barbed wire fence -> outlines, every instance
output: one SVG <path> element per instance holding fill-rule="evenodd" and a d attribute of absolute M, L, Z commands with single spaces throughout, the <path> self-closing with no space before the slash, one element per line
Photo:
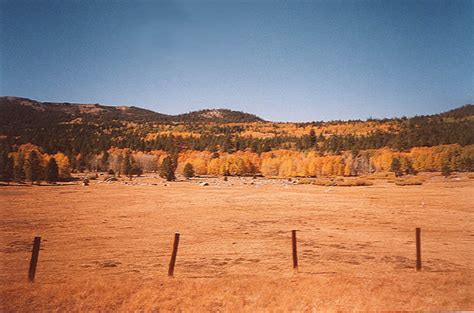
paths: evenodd
<path fill-rule="evenodd" d="M 217 277 L 216 273 L 220 267 L 226 266 L 230 260 L 252 262 L 268 265 L 268 269 L 278 271 L 280 267 L 275 268 L 275 264 L 285 262 L 285 267 L 292 267 L 295 274 L 337 274 L 331 271 L 305 271 L 305 269 L 314 266 L 323 267 L 328 264 L 358 265 L 367 260 L 373 260 L 377 257 L 401 263 L 397 268 L 414 269 L 417 273 L 423 269 L 423 251 L 437 252 L 422 246 L 422 234 L 421 228 L 416 228 L 414 234 L 403 231 L 404 236 L 396 237 L 397 231 L 391 232 L 380 230 L 362 232 L 370 235 L 377 234 L 382 234 L 390 237 L 391 246 L 377 245 L 363 240 L 350 239 L 354 247 L 367 249 L 363 252 L 353 251 L 344 246 L 344 242 L 338 241 L 331 244 L 318 244 L 317 240 L 306 231 L 293 230 L 285 232 L 278 232 L 278 238 L 271 238 L 253 237 L 246 240 L 239 240 L 239 244 L 246 244 L 245 249 L 241 249 L 237 242 L 224 243 L 217 240 L 210 242 L 201 238 L 211 235 L 215 237 L 215 233 L 199 233 L 199 236 L 190 236 L 194 241 L 181 240 L 181 233 L 177 232 L 173 236 L 163 233 L 153 235 L 153 239 L 160 242 L 159 250 L 152 248 L 136 249 L 136 241 L 150 240 L 141 236 L 127 237 L 128 241 L 120 242 L 120 256 L 115 255 L 112 260 L 100 253 L 93 256 L 81 257 L 76 255 L 69 258 L 55 258 L 49 243 L 44 244 L 44 239 L 38 235 L 33 240 L 27 275 L 20 272 L 3 273 L 0 278 L 16 278 L 27 277 L 29 282 L 35 282 L 38 271 L 43 274 L 53 275 L 78 273 L 78 266 L 84 270 L 94 269 L 93 265 L 113 268 L 123 264 L 130 265 L 136 265 L 140 268 L 152 268 L 158 271 L 167 271 L 169 277 L 175 276 L 175 272 L 179 272 L 180 277 L 194 278 Z M 449 233 L 467 234 L 462 230 L 441 231 L 435 230 L 428 230 L 422 233 L 431 236 Z M 455 253 L 457 249 L 450 246 L 443 246 L 443 253 Z M 200 272 L 199 268 L 207 268 L 212 273 Z M 186 269 L 190 264 L 197 265 L 191 270 Z M 396 246 L 400 249 L 399 253 L 395 253 Z M 57 271 L 58 264 L 61 264 L 61 270 Z M 105 237 L 113 239 L 112 235 Z"/>

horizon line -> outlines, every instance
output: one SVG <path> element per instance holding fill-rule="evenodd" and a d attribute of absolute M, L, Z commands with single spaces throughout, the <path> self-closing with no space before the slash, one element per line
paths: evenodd
<path fill-rule="evenodd" d="M 132 107 L 150 111 L 154 113 L 172 116 L 176 116 L 206 110 L 227 110 L 235 112 L 240 112 L 253 115 L 263 120 L 262 122 L 279 123 L 307 123 L 330 122 L 338 121 L 343 122 L 359 121 L 366 122 L 370 120 L 400 119 L 434 115 L 443 113 L 466 106 L 474 105 L 474 101 L 455 106 L 445 111 L 411 115 L 407 115 L 386 117 L 374 117 L 370 116 L 365 118 L 345 119 L 318 120 L 302 121 L 280 121 L 268 120 L 261 116 L 250 112 L 247 112 L 225 107 L 206 107 L 195 110 L 172 114 L 159 112 L 152 109 L 146 108 L 141 106 L 125 104 L 126 105 L 119 105 L 96 102 L 77 102 L 63 101 L 61 102 L 48 100 L 46 101 L 34 99 L 22 96 L 0 95 L 0 98 L 17 98 L 44 103 L 66 104 L 81 105 L 98 105 L 110 107 Z"/>

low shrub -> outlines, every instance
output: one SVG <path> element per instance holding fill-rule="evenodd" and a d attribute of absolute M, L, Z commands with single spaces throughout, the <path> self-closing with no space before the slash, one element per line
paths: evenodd
<path fill-rule="evenodd" d="M 337 186 L 353 187 L 354 186 L 369 186 L 373 185 L 373 182 L 371 181 L 359 178 L 357 179 L 349 180 L 341 182 L 337 182 Z"/>
<path fill-rule="evenodd" d="M 297 184 L 306 185 L 314 184 L 314 179 L 307 178 L 303 178 L 298 180 Z"/>
<path fill-rule="evenodd" d="M 417 177 L 409 177 L 405 178 L 399 178 L 394 180 L 394 183 L 399 186 L 419 185 L 422 185 L 424 181 L 421 178 Z"/>
<path fill-rule="evenodd" d="M 307 185 L 311 185 L 309 184 L 320 186 L 341 186 L 345 187 L 360 186 L 368 186 L 373 185 L 373 182 L 361 178 L 349 179 L 345 179 L 341 177 L 335 177 L 331 178 L 314 178 L 316 179 L 304 178 L 299 180 L 297 184 Z"/>

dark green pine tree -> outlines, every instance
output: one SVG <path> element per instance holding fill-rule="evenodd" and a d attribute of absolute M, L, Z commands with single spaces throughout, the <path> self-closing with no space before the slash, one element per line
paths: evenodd
<path fill-rule="evenodd" d="M 78 169 L 81 173 L 85 171 L 88 167 L 89 163 L 89 156 L 86 154 L 88 153 L 83 152 L 82 154 L 81 152 L 78 158 Z"/>
<path fill-rule="evenodd" d="M 230 136 L 231 135 L 226 135 L 223 140 L 222 144 L 221 145 L 221 151 L 224 152 L 228 153 L 232 152 L 233 146 L 232 140 Z"/>
<path fill-rule="evenodd" d="M 108 171 L 109 165 L 109 154 L 107 150 L 105 150 L 102 155 L 101 162 L 100 161 L 100 166 L 102 171 Z"/>
<path fill-rule="evenodd" d="M 132 167 L 132 162 L 130 153 L 126 153 L 124 157 L 123 158 L 121 166 L 121 173 L 123 173 L 125 175 L 130 175 Z"/>
<path fill-rule="evenodd" d="M 175 171 L 174 167 L 172 163 L 172 160 L 170 156 L 168 156 L 164 158 L 160 168 L 160 176 L 168 181 L 173 181 L 176 179 L 175 175 Z"/>
<path fill-rule="evenodd" d="M 183 174 L 185 178 L 190 178 L 195 176 L 193 165 L 190 163 L 186 163 L 183 170 Z"/>
<path fill-rule="evenodd" d="M 445 161 L 442 164 L 441 171 L 443 176 L 447 178 L 448 177 L 450 176 L 452 171 L 449 163 Z"/>
<path fill-rule="evenodd" d="M 390 168 L 390 171 L 394 173 L 397 177 L 402 176 L 401 163 L 399 159 L 397 158 L 393 158 Z"/>
<path fill-rule="evenodd" d="M 178 160 L 179 156 L 177 152 L 174 152 L 171 156 L 171 162 L 173 170 L 173 172 L 175 172 L 178 166 Z"/>
<path fill-rule="evenodd" d="M 4 172 L 6 167 L 7 157 L 8 159 L 8 155 L 5 151 L 4 153 L 0 153 L 0 181 L 4 181 Z"/>
<path fill-rule="evenodd" d="M 38 153 L 35 151 L 31 151 L 28 158 L 25 163 L 25 172 L 26 180 L 32 182 L 30 183 L 39 182 L 42 178 L 42 168 L 40 159 Z"/>
<path fill-rule="evenodd" d="M 23 152 L 18 152 L 18 154 L 17 159 L 14 165 L 14 179 L 16 182 L 20 182 L 25 180 L 25 173 L 24 169 L 25 165 L 25 157 Z"/>
<path fill-rule="evenodd" d="M 45 180 L 50 183 L 58 181 L 59 177 L 59 171 L 57 163 L 55 159 L 56 158 L 50 158 L 46 166 L 45 171 Z"/>
<path fill-rule="evenodd" d="M 7 157 L 4 164 L 3 175 L 3 180 L 8 183 L 12 181 L 14 177 L 14 161 L 13 157 L 9 156 L 10 157 Z"/>
<path fill-rule="evenodd" d="M 14 164 L 13 162 L 13 158 L 8 155 L 9 154 L 5 152 L 5 153 L 0 154 L 0 181 L 3 181 L 9 183 L 13 178 L 13 173 L 14 169 L 13 168 Z"/>
<path fill-rule="evenodd" d="M 314 130 L 315 129 L 311 129 L 309 133 L 309 148 L 314 148 L 317 142 L 317 136 Z"/>
<path fill-rule="evenodd" d="M 412 162 L 410 160 L 406 160 L 406 168 L 405 173 L 411 175 L 416 175 L 417 173 L 417 172 L 414 168 Z"/>

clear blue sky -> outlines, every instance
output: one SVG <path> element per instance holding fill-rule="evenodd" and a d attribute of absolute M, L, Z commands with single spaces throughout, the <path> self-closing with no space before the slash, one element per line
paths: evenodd
<path fill-rule="evenodd" d="M 39 100 L 138 106 L 169 114 L 175 114 L 199 109 L 224 107 L 254 113 L 270 120 L 285 121 L 303 121 L 397 116 L 435 113 L 473 102 L 474 36 L 474 1 L 337 1 L 203 1 L 75 1 L 71 0 L 51 1 L 0 0 L 0 95 L 22 96 Z"/>

